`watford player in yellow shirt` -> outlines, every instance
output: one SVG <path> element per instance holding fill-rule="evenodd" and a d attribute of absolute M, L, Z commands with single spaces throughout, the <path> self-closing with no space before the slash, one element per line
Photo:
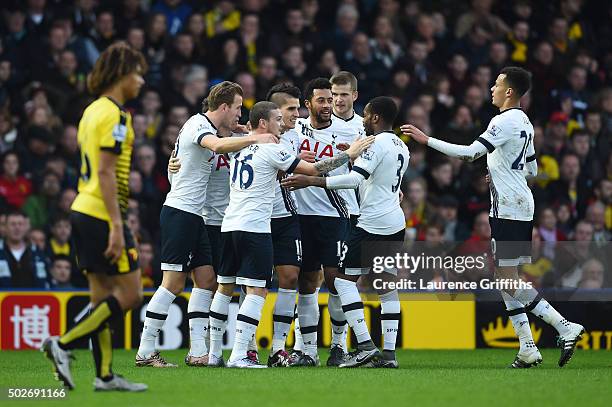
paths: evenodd
<path fill-rule="evenodd" d="M 134 240 L 125 223 L 129 195 L 128 180 L 134 137 L 130 113 L 122 105 L 127 101 L 137 97 L 144 83 L 143 74 L 147 68 L 144 56 L 121 41 L 107 48 L 97 61 L 88 79 L 88 90 L 98 98 L 86 108 L 79 124 L 78 135 L 82 164 L 77 196 L 72 206 L 71 221 L 79 269 L 86 273 L 90 289 L 92 309 L 89 315 L 62 336 L 49 338 L 43 343 L 43 350 L 54 366 L 56 377 L 71 389 L 75 388 L 70 369 L 70 350 L 80 338 L 91 338 L 96 371 L 94 390 L 144 391 L 148 388 L 145 384 L 132 383 L 111 371 L 112 347 L 110 320 L 121 318 L 125 312 L 138 306 L 142 300 L 140 273 Z"/>

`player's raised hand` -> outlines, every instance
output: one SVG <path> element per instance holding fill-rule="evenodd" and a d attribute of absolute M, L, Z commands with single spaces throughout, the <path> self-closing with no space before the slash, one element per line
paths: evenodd
<path fill-rule="evenodd" d="M 301 151 L 298 156 L 301 159 L 307 161 L 305 162 L 314 163 L 315 161 L 316 155 L 314 152 L 308 151 Z"/>
<path fill-rule="evenodd" d="M 109 233 L 108 241 L 108 245 L 104 253 L 104 256 L 109 259 L 112 264 L 116 263 L 120 258 L 123 251 L 125 247 L 125 239 L 123 233 L 123 229 L 120 225 L 119 227 L 111 227 Z"/>
<path fill-rule="evenodd" d="M 366 149 L 375 141 L 375 136 L 369 136 L 355 141 L 346 151 L 350 158 L 354 160 Z"/>
<path fill-rule="evenodd" d="M 402 133 L 408 136 L 416 141 L 421 144 L 427 144 L 429 137 L 418 128 L 410 124 L 405 124 L 399 127 Z"/>
<path fill-rule="evenodd" d="M 168 163 L 168 173 L 174 174 L 176 173 L 180 170 L 181 166 L 180 160 L 176 155 L 175 151 L 173 151 L 171 155 L 170 159 Z"/>
<path fill-rule="evenodd" d="M 276 135 L 269 133 L 264 133 L 262 134 L 252 134 L 252 135 L 255 139 L 255 143 L 253 144 L 258 144 L 273 143 L 277 144 L 279 143 L 279 139 Z"/>
<path fill-rule="evenodd" d="M 311 186 L 312 184 L 311 180 L 316 177 L 309 176 L 300 174 L 296 174 L 285 178 L 281 182 L 281 186 L 288 188 L 292 190 L 300 189 L 306 187 Z"/>
<path fill-rule="evenodd" d="M 236 133 L 241 133 L 245 134 L 250 132 L 250 130 L 249 126 L 240 124 L 237 124 L 233 130 L 232 131 Z"/>

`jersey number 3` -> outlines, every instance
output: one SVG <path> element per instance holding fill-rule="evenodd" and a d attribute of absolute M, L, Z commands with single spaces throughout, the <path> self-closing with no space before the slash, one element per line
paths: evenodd
<path fill-rule="evenodd" d="M 396 184 L 392 186 L 392 192 L 397 192 L 400 186 L 402 177 L 402 171 L 405 160 L 402 154 L 398 154 L 398 167 L 396 175 L 397 179 L 397 180 Z"/>
<path fill-rule="evenodd" d="M 530 142 L 532 138 L 531 134 L 528 135 L 525 131 L 521 131 L 520 138 L 524 138 L 525 140 L 520 154 L 514 161 L 511 166 L 511 169 L 516 170 L 522 170 L 524 169 L 525 161 L 525 155 L 526 149 Z"/>

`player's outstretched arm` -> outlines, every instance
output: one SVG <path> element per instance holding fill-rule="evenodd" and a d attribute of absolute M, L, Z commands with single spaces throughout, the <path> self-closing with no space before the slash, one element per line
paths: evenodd
<path fill-rule="evenodd" d="M 355 159 L 376 140 L 374 136 L 370 136 L 354 142 L 347 150 L 339 153 L 335 157 L 314 163 L 305 162 L 301 160 L 293 172 L 299 174 L 317 176 L 325 174 L 347 163 L 351 159 Z"/>
<path fill-rule="evenodd" d="M 292 190 L 310 186 L 316 186 L 331 189 L 357 189 L 361 183 L 365 178 L 363 175 L 352 170 L 349 174 L 345 174 L 328 177 L 320 177 L 297 174 L 287 177 L 281 181 L 281 185 Z"/>
<path fill-rule="evenodd" d="M 451 157 L 456 157 L 466 161 L 473 161 L 487 154 L 487 147 L 481 142 L 477 140 L 468 146 L 449 143 L 430 137 L 414 126 L 409 124 L 405 124 L 400 127 L 401 132 L 410 137 L 421 144 L 425 144 L 432 148 Z"/>
<path fill-rule="evenodd" d="M 200 145 L 213 151 L 220 154 L 238 151 L 253 144 L 278 143 L 279 139 L 275 135 L 268 133 L 264 134 L 252 134 L 242 137 L 226 137 L 220 138 L 214 135 L 208 135 L 201 138 Z"/>

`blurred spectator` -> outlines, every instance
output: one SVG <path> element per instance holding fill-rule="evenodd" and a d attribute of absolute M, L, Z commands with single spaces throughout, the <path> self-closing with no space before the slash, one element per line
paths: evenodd
<path fill-rule="evenodd" d="M 578 288 L 589 289 L 599 289 L 604 288 L 605 270 L 604 266 L 599 260 L 595 259 L 588 259 L 582 267 L 582 277 L 578 284 Z"/>
<path fill-rule="evenodd" d="M 233 31 L 240 27 L 241 17 L 240 11 L 236 9 L 234 2 L 230 0 L 221 0 L 216 2 L 212 9 L 205 14 L 206 32 L 208 37 L 211 38 L 221 34 Z"/>
<path fill-rule="evenodd" d="M 34 228 L 29 231 L 28 236 L 29 243 L 35 246 L 40 251 L 46 253 L 47 249 L 46 235 L 43 229 L 38 228 Z"/>
<path fill-rule="evenodd" d="M 116 36 L 113 13 L 109 10 L 102 10 L 97 13 L 95 22 L 94 29 L 90 31 L 90 35 L 99 53 L 103 52 L 106 48 L 116 40 Z"/>
<path fill-rule="evenodd" d="M 55 172 L 48 172 L 43 175 L 40 183 L 37 188 L 37 193 L 32 195 L 28 198 L 23 206 L 23 210 L 29 218 L 33 228 L 41 228 L 45 226 L 56 211 L 59 196 L 61 189 L 60 178 Z"/>
<path fill-rule="evenodd" d="M 294 8 L 289 7 L 286 11 L 284 25 L 281 29 L 281 27 L 271 36 L 268 51 L 274 55 L 278 55 L 288 48 L 289 45 L 298 45 L 303 49 L 306 59 L 311 59 L 319 46 L 320 40 L 318 34 L 308 27 L 304 18 L 304 13 L 302 9 L 298 7 Z"/>
<path fill-rule="evenodd" d="M 346 64 L 347 70 L 353 73 L 358 78 L 358 86 L 360 94 L 358 101 L 361 105 L 359 110 L 362 110 L 366 102 L 381 93 L 383 81 L 388 77 L 389 71 L 382 62 L 372 51 L 367 35 L 363 33 L 358 33 L 353 36 L 350 49 L 346 54 Z"/>
<path fill-rule="evenodd" d="M 28 232 L 28 221 L 25 215 L 20 212 L 10 212 L 6 217 L 6 236 L 4 241 L 0 242 L 0 287 L 11 288 L 28 288 L 32 287 L 45 289 L 49 287 L 47 271 L 47 260 L 43 253 L 34 245 L 30 244 L 25 240 Z"/>
<path fill-rule="evenodd" d="M 47 256 L 52 259 L 53 259 L 59 256 L 64 256 L 70 261 L 72 270 L 76 272 L 76 254 L 71 239 L 72 228 L 69 217 L 63 216 L 58 216 L 53 221 L 50 228 L 51 232 L 47 247 Z M 85 279 L 83 279 L 84 285 L 78 284 L 81 286 L 86 287 L 87 283 Z"/>
<path fill-rule="evenodd" d="M 458 220 L 458 215 L 459 201 L 452 195 L 442 195 L 436 202 L 438 216 L 444 221 L 444 240 L 447 242 L 460 242 L 466 240 L 470 235 L 470 231 L 464 223 Z"/>
<path fill-rule="evenodd" d="M 338 8 L 336 16 L 336 24 L 334 24 L 327 35 L 327 39 L 323 42 L 332 46 L 336 55 L 343 61 L 345 51 L 347 44 L 349 44 L 357 32 L 359 23 L 359 12 L 355 6 L 350 4 L 343 4 Z"/>
<path fill-rule="evenodd" d="M 32 192 L 32 186 L 31 181 L 19 174 L 20 170 L 19 156 L 14 152 L 10 151 L 5 153 L 2 160 L 2 174 L 0 177 L 0 193 L 6 204 L 14 208 L 19 209 L 22 207 Z"/>
<path fill-rule="evenodd" d="M 391 69 L 395 63 L 403 54 L 401 47 L 394 40 L 394 29 L 390 19 L 384 15 L 380 15 L 375 19 L 373 29 L 373 37 L 370 41 L 370 46 L 375 57 L 381 61 L 387 69 Z"/>
<path fill-rule="evenodd" d="M 276 59 L 271 55 L 262 55 L 259 60 L 257 75 L 255 79 L 256 81 L 256 91 L 257 89 L 256 98 L 258 100 L 264 100 L 268 90 L 275 84 L 278 78 L 278 68 Z M 324 75 L 328 77 L 332 75 Z"/>
<path fill-rule="evenodd" d="M 53 258 L 51 262 L 50 273 L 50 282 L 51 288 L 56 289 L 64 289 L 66 290 L 75 288 L 71 282 L 73 270 L 71 266 L 71 262 L 69 258 L 65 256 L 61 255 Z"/>
<path fill-rule="evenodd" d="M 527 62 L 528 53 L 529 27 L 529 22 L 522 20 L 517 20 L 512 27 L 512 31 L 508 34 L 507 38 L 510 45 L 510 60 L 515 63 L 523 65 Z"/>
<path fill-rule="evenodd" d="M 246 124 L 248 120 L 249 112 L 250 110 L 257 101 L 255 92 L 256 88 L 255 79 L 250 73 L 246 72 L 241 72 L 233 79 L 243 88 L 242 115 L 240 121 L 241 124 Z"/>
<path fill-rule="evenodd" d="M 560 179 L 550 183 L 546 189 L 547 196 L 546 201 L 552 203 L 564 200 L 571 202 L 571 210 L 573 218 L 583 218 L 586 210 L 587 200 L 589 197 L 587 186 L 585 180 L 581 177 L 579 157 L 574 153 L 567 153 L 561 158 L 560 173 Z"/>
<path fill-rule="evenodd" d="M 586 220 L 593 225 L 593 240 L 601 247 L 603 247 L 612 240 L 612 234 L 606 224 L 606 207 L 601 201 L 595 201 L 587 208 L 586 215 Z"/>
<path fill-rule="evenodd" d="M 192 65 L 186 70 L 180 92 L 174 98 L 169 100 L 170 104 L 175 105 L 183 105 L 188 107 L 190 114 L 194 114 L 200 111 L 202 100 L 207 92 L 208 86 L 208 72 L 202 65 Z"/>
<path fill-rule="evenodd" d="M 566 236 L 562 231 L 557 228 L 557 220 L 556 215 L 551 207 L 544 207 L 539 213 L 537 220 L 539 236 L 542 242 L 542 251 L 543 255 L 552 260 L 554 259 L 554 254 L 556 242 L 568 240 Z"/>
<path fill-rule="evenodd" d="M 499 16 L 494 15 L 491 11 L 493 3 L 493 0 L 471 0 L 471 10 L 459 16 L 455 26 L 455 36 L 459 38 L 463 37 L 471 28 L 475 23 L 484 24 L 490 27 L 491 33 L 493 37 L 499 38 L 510 31 L 509 27 L 504 22 Z"/>
<path fill-rule="evenodd" d="M 165 16 L 168 23 L 168 30 L 171 35 L 175 35 L 180 31 L 191 12 L 191 7 L 180 0 L 158 0 L 151 10 L 152 12 L 161 13 Z"/>
<path fill-rule="evenodd" d="M 143 288 L 154 288 L 159 285 L 161 272 L 159 266 L 159 261 L 155 257 L 152 243 L 148 240 L 142 240 L 139 244 L 138 248 L 139 252 L 139 261 L 142 272 L 142 282 Z"/>

